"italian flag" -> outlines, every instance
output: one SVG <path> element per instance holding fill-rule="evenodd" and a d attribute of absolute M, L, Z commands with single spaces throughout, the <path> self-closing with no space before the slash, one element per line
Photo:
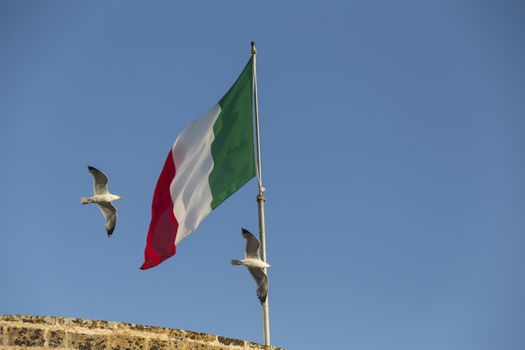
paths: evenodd
<path fill-rule="evenodd" d="M 168 155 L 160 175 L 154 192 L 152 204 L 152 215 L 147 237 L 144 262 L 140 269 L 148 269 L 157 265 L 175 254 L 177 245 L 199 226 L 202 220 L 225 200 L 256 175 L 253 136 L 252 101 L 253 81 L 253 57 L 246 65 L 237 80 L 222 99 L 208 112 L 188 126 L 178 137 Z"/>

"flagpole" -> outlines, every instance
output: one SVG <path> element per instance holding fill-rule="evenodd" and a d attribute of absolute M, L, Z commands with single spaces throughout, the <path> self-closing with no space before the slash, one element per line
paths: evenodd
<path fill-rule="evenodd" d="M 262 180 L 262 168 L 261 163 L 260 140 L 259 124 L 258 103 L 257 83 L 256 62 L 256 46 L 254 41 L 251 42 L 251 47 L 253 70 L 253 110 L 255 117 L 256 156 L 257 164 L 258 192 L 257 198 L 259 223 L 259 236 L 261 244 L 260 251 L 262 261 L 266 262 L 266 241 L 265 222 L 264 207 L 266 199 L 264 193 L 265 189 Z M 268 294 L 266 300 L 262 305 L 264 344 L 270 346 L 269 306 Z M 267 275 L 267 270 L 265 267 L 264 271 Z"/>

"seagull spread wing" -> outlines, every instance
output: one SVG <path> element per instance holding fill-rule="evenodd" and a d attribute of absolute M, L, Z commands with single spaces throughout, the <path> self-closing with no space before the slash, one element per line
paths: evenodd
<path fill-rule="evenodd" d="M 242 235 L 246 240 L 245 257 L 248 258 L 252 258 L 259 259 L 258 252 L 260 244 L 256 237 L 246 229 L 242 228 Z"/>
<path fill-rule="evenodd" d="M 268 292 L 268 280 L 267 276 L 263 270 L 262 268 L 252 267 L 248 267 L 248 269 L 251 274 L 255 280 L 257 284 L 257 295 L 262 305 L 266 300 L 266 299 Z"/>
<path fill-rule="evenodd" d="M 98 203 L 100 209 L 105 219 L 105 226 L 108 236 L 111 236 L 114 230 L 116 224 L 117 216 L 117 209 L 111 203 L 107 202 L 108 203 Z"/>
<path fill-rule="evenodd" d="M 93 177 L 94 181 L 94 194 L 97 195 L 107 194 L 108 192 L 107 185 L 108 181 L 108 177 L 102 172 L 99 170 L 91 166 L 87 166 L 89 171 Z"/>

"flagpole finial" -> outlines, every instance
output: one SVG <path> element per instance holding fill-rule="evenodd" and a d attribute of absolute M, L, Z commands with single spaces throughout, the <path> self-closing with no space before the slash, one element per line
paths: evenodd
<path fill-rule="evenodd" d="M 251 49 L 252 55 L 255 55 L 257 51 L 256 46 L 255 40 L 254 42 L 253 40 L 251 43 Z"/>

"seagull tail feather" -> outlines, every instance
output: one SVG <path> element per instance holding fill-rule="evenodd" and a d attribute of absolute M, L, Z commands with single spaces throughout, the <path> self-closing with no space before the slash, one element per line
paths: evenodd
<path fill-rule="evenodd" d="M 242 262 L 240 260 L 236 259 L 232 259 L 231 262 L 232 265 L 242 265 Z"/>
<path fill-rule="evenodd" d="M 93 202 L 92 201 L 90 198 L 86 197 L 81 197 L 81 199 L 80 200 L 82 205 L 85 205 Z"/>

